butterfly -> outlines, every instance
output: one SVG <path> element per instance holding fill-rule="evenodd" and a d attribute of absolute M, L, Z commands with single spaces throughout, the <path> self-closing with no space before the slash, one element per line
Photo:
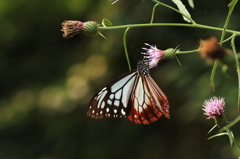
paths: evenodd
<path fill-rule="evenodd" d="M 163 115 L 168 118 L 170 118 L 169 111 L 170 106 L 167 97 L 152 78 L 149 73 L 149 65 L 148 60 L 144 59 L 137 64 L 137 70 L 129 72 L 120 76 L 99 90 L 94 96 L 91 100 L 88 107 L 87 114 L 90 117 L 98 119 L 105 118 L 127 118 L 131 121 L 137 124 L 149 124 L 159 119 Z"/>

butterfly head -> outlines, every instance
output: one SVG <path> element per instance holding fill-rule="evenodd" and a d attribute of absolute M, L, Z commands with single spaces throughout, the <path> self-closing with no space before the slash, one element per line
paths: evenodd
<path fill-rule="evenodd" d="M 138 62 L 137 68 L 138 72 L 145 74 L 143 75 L 148 75 L 149 73 L 150 66 L 149 65 L 149 60 L 144 58 L 143 60 Z"/>

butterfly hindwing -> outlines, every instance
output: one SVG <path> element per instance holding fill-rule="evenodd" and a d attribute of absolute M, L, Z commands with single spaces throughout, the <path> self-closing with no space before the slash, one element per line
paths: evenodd
<path fill-rule="evenodd" d="M 134 71 L 135 72 L 130 72 L 119 77 L 111 82 L 98 91 L 91 100 L 87 111 L 87 115 L 93 118 L 99 119 L 102 118 L 106 117 L 111 118 L 122 118 L 127 117 L 127 108 L 130 96 L 131 96 L 133 88 L 135 84 L 136 74 L 138 74 Z"/>
<path fill-rule="evenodd" d="M 136 84 L 134 90 L 132 94 L 131 100 L 129 103 L 130 111 L 128 115 L 129 120 L 130 120 L 135 123 L 142 124 L 149 124 L 157 120 L 163 115 L 169 118 L 169 106 L 167 98 L 151 77 L 150 75 L 145 75 L 141 73 L 140 72 L 138 79 L 136 80 Z"/>

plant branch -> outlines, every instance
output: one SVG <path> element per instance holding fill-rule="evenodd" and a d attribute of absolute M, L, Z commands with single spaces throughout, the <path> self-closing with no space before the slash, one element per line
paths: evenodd
<path fill-rule="evenodd" d="M 129 68 L 130 72 L 131 70 L 131 66 L 128 54 L 127 47 L 126 39 L 127 33 L 130 28 L 127 28 L 124 33 L 123 38 L 123 42 L 125 53 L 126 58 Z"/>
<path fill-rule="evenodd" d="M 150 22 L 152 25 L 154 18 L 155 10 L 156 8 L 159 4 L 158 3 L 153 7 L 152 14 Z"/>
<path fill-rule="evenodd" d="M 232 49 L 235 57 L 236 65 L 237 72 L 238 76 L 238 109 L 240 109 L 240 68 L 238 58 L 238 56 L 235 45 L 235 39 L 236 35 L 233 35 L 231 42 Z"/>
<path fill-rule="evenodd" d="M 98 29 L 105 30 L 106 30 L 123 29 L 131 27 L 131 28 L 138 27 L 145 27 L 162 26 L 177 26 L 188 27 L 199 28 L 212 30 L 223 31 L 223 28 L 221 28 L 210 26 L 198 24 L 193 24 L 195 25 L 191 24 L 177 23 L 153 23 L 151 24 L 147 23 L 145 24 L 132 24 L 116 26 L 111 26 L 103 27 L 99 26 Z M 236 34 L 236 35 L 240 35 L 240 32 L 238 31 L 237 31 L 226 29 L 226 32 Z"/>

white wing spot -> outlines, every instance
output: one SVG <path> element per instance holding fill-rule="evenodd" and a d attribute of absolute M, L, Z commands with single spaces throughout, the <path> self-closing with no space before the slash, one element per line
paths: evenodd
<path fill-rule="evenodd" d="M 114 103 L 115 106 L 119 106 L 120 104 L 121 103 L 117 100 L 115 100 Z"/>
<path fill-rule="evenodd" d="M 117 109 L 114 109 L 114 113 L 117 113 Z"/>
<path fill-rule="evenodd" d="M 124 107 L 126 108 L 128 104 L 129 98 L 131 94 L 131 91 L 133 87 L 135 79 L 135 77 L 131 79 L 126 84 L 123 89 L 124 94 L 123 92 L 122 94 L 122 98 L 121 101 Z M 135 76 L 135 75 L 136 74 L 132 75 Z"/>
<path fill-rule="evenodd" d="M 127 113 L 123 110 L 125 109 L 121 109 L 121 113 L 124 115 Z"/>
<path fill-rule="evenodd" d="M 136 87 L 135 94 L 136 97 L 138 97 L 138 101 L 139 105 L 143 105 L 144 101 L 144 90 L 143 81 L 142 80 L 144 79 L 140 78 L 139 77 L 138 83 Z"/>
<path fill-rule="evenodd" d="M 107 103 L 110 105 L 112 105 L 112 101 L 109 99 L 108 98 Z"/>
<path fill-rule="evenodd" d="M 116 100 L 117 99 L 120 99 L 121 98 L 122 90 L 119 90 L 115 95 Z"/>
<path fill-rule="evenodd" d="M 105 106 L 105 102 L 103 101 L 101 105 L 102 110 Z"/>
<path fill-rule="evenodd" d="M 111 90 L 113 92 L 115 92 L 125 85 L 128 80 L 132 77 L 132 74 L 131 74 L 129 75 L 128 75 L 125 77 L 121 79 L 117 82 L 112 85 Z"/>
<path fill-rule="evenodd" d="M 107 107 L 106 112 L 109 112 L 109 108 L 108 109 Z M 110 114 L 109 113 L 109 115 L 110 115 Z"/>
<path fill-rule="evenodd" d="M 112 94 L 108 97 L 111 99 L 113 99 L 114 95 L 115 94 Z"/>
<path fill-rule="evenodd" d="M 96 100 L 99 101 L 100 101 L 99 103 L 98 101 L 97 108 L 100 108 L 100 106 L 101 100 L 102 102 L 104 98 L 107 93 L 107 91 L 103 91 L 103 93 L 98 96 Z"/>
<path fill-rule="evenodd" d="M 100 114 L 104 113 L 102 112 L 104 111 L 100 111 Z"/>
<path fill-rule="evenodd" d="M 94 109 L 93 111 L 92 109 L 92 113 L 95 113 Z"/>
<path fill-rule="evenodd" d="M 139 110 L 138 110 L 140 114 L 143 110 L 143 108 L 141 107 L 139 107 Z"/>

